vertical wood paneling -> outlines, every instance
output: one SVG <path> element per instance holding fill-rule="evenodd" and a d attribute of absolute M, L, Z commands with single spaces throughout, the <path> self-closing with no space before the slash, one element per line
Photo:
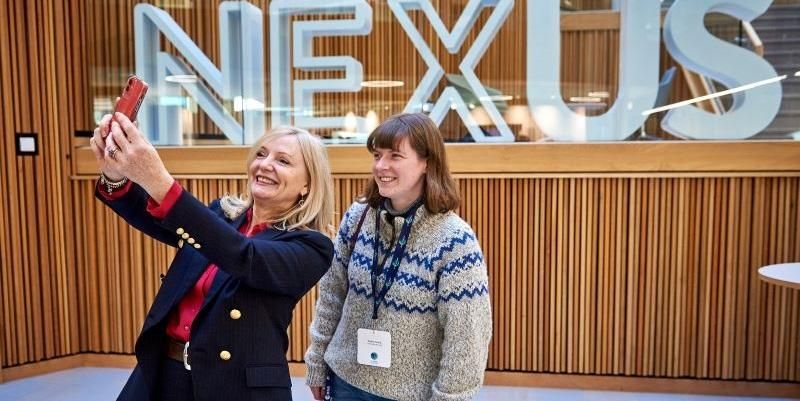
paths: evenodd
<path fill-rule="evenodd" d="M 489 369 L 538 372 L 783 381 L 799 381 L 800 292 L 759 282 L 754 269 L 765 264 L 800 260 L 798 178 L 494 178 L 463 177 L 459 181 L 464 201 L 459 213 L 475 228 L 487 258 L 495 322 Z M 81 352 L 132 353 L 136 334 L 174 252 L 134 231 L 92 198 L 93 182 L 80 177 L 70 181 L 72 145 L 86 143 L 71 138 L 73 130 L 93 128 L 94 101 L 116 97 L 127 74 L 133 71 L 132 10 L 136 0 L 27 2 L 11 0 L 0 6 L 0 48 L 0 94 L 7 104 L 0 113 L 0 198 L 4 207 L 0 209 L 0 299 L 0 367 L 14 366 Z M 315 49 L 319 55 L 351 55 L 363 61 L 367 79 L 401 78 L 407 84 L 402 88 L 365 90 L 357 94 L 320 94 L 315 98 L 322 114 L 339 114 L 352 110 L 361 115 L 373 107 L 381 119 L 400 111 L 426 69 L 416 51 L 383 2 L 373 3 L 376 17 L 373 32 L 367 37 L 316 40 Z M 615 30 L 562 32 L 562 60 L 593 60 L 562 63 L 563 97 L 584 95 L 591 90 L 608 90 L 613 103 L 618 79 L 619 35 Z M 520 1 L 475 71 L 485 84 L 517 97 L 509 105 L 525 105 L 524 64 L 507 61 L 525 39 L 525 2 Z M 219 63 L 218 2 L 194 2 L 193 8 L 168 10 L 213 62 Z M 316 294 L 313 290 L 296 308 L 288 357 L 299 362 L 306 347 Z M 182 179 L 182 183 L 203 201 L 244 190 L 244 179 Z M 338 218 L 367 182 L 365 177 L 339 176 L 335 181 Z M 418 12 L 412 17 L 448 72 L 455 72 L 467 48 L 456 55 L 448 55 Z M 14 153 L 14 132 L 39 132 L 40 156 L 19 158 Z M 439 1 L 434 4 L 451 27 L 463 9 L 462 3 Z M 442 127 L 448 139 L 460 138 L 465 128 L 451 115 Z M 192 117 L 192 132 L 218 132 L 201 113 Z M 684 83 L 679 80 L 673 88 L 673 99 L 689 97 Z M 320 78 L 326 74 L 294 71 L 295 78 Z M 662 70 L 674 62 L 662 57 Z M 530 140 L 541 136 L 531 126 Z M 253 2 L 266 11 L 268 1 Z M 386 43 L 394 44 L 386 55 Z"/>
<path fill-rule="evenodd" d="M 0 307 L 0 319 L 2 323 L 0 351 L 0 374 L 7 361 L 17 358 L 7 345 L 6 338 L 10 338 L 17 324 L 13 320 L 12 306 L 14 302 L 14 292 L 9 290 L 12 274 L 11 269 L 3 268 L 0 272 L 0 294 L 2 298 L 2 307 Z M 10 171 L 9 159 L 14 146 L 13 137 L 7 133 L 12 132 L 14 111 L 7 107 L 3 107 L 0 111 L 0 128 L 3 134 L 0 138 L 0 152 L 3 156 L 0 162 L 0 193 L 6 194 L 9 189 L 9 174 L 5 172 Z M 3 56 L 0 60 L 0 97 L 9 98 L 11 89 L 10 68 L 9 62 L 10 52 L 4 49 L 9 49 L 11 45 L 10 36 L 11 24 L 0 25 L 0 50 Z M 14 254 L 8 231 L 10 224 L 10 207 L 2 207 L 0 211 L 0 225 L 3 229 L 0 233 L 0 260 L 10 263 L 14 263 Z M 10 17 L 10 7 L 0 7 L 0 21 L 8 21 Z M 2 200 L 7 201 L 6 197 L 2 195 Z"/>
<path fill-rule="evenodd" d="M 771 263 L 800 259 L 795 233 L 800 219 L 797 208 L 799 178 L 466 178 L 458 179 L 464 201 L 459 213 L 474 227 L 484 250 L 489 271 L 495 322 L 489 369 L 541 372 L 719 379 L 798 381 L 796 334 L 800 320 L 797 292 L 758 281 L 755 268 Z M 93 260 L 79 258 L 80 275 L 89 279 L 80 287 L 82 314 L 107 326 L 105 331 L 97 324 L 91 324 L 86 337 L 91 351 L 131 353 L 135 334 L 173 252 L 133 231 L 92 198 L 93 181 L 77 180 L 74 187 L 86 206 L 87 220 L 78 231 L 79 255 L 92 255 Z M 297 306 L 290 332 L 289 360 L 301 361 L 308 342 L 307 327 L 312 317 L 316 294 L 314 290 Z M 242 191 L 244 179 L 185 179 L 181 183 L 205 202 L 221 193 Z M 335 180 L 337 213 L 342 213 L 363 188 L 366 178 L 342 176 Z M 102 231 L 109 240 L 121 242 L 124 253 L 110 248 L 94 233 Z M 101 299 L 110 306 L 103 311 L 98 307 Z"/>
<path fill-rule="evenodd" d="M 71 64 L 63 61 L 73 59 L 71 49 L 63 44 L 78 36 L 71 29 L 70 16 L 64 1 L 46 2 L 25 2 L 13 0 L 0 5 L 0 61 L 0 95 L 5 101 L 0 122 L 0 165 L 0 198 L 4 206 L 0 216 L 0 255 L 3 265 L 0 281 L 3 303 L 0 313 L 3 327 L 0 345 L 0 360 L 4 367 L 71 354 L 78 351 L 78 330 L 74 267 L 72 260 L 73 239 L 70 233 L 72 218 L 72 203 L 68 191 L 70 164 L 69 159 L 70 133 L 74 128 L 72 121 L 72 105 L 76 103 L 69 93 L 81 84 L 80 76 L 73 79 L 69 71 Z M 20 157 L 15 155 L 14 136 L 15 132 L 34 132 L 38 134 L 39 156 Z"/>
<path fill-rule="evenodd" d="M 611 0 L 562 0 L 561 3 L 564 6 L 572 7 L 578 10 L 584 11 L 595 10 L 606 10 L 611 8 Z"/>

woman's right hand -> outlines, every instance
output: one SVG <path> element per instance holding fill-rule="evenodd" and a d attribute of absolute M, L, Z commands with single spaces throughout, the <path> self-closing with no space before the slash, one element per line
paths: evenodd
<path fill-rule="evenodd" d="M 106 138 L 110 133 L 112 114 L 106 114 L 101 119 L 94 131 L 92 138 L 90 140 L 90 145 L 100 170 L 106 177 L 108 179 L 112 181 L 119 181 L 123 179 L 124 175 L 111 166 L 107 161 L 106 156 Z"/>
<path fill-rule="evenodd" d="M 310 389 L 312 393 L 314 399 L 318 401 L 322 401 L 324 397 L 324 387 L 320 386 L 309 386 Z"/>

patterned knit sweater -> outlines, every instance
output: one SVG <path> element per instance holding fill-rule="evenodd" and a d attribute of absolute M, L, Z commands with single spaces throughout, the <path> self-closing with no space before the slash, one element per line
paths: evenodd
<path fill-rule="evenodd" d="M 380 306 L 377 320 L 372 319 L 372 289 L 370 272 L 374 250 L 376 209 L 368 210 L 359 234 L 354 232 L 367 204 L 354 203 L 344 216 L 335 243 L 335 254 L 332 266 L 320 282 L 316 313 L 310 328 L 311 344 L 305 356 L 308 369 L 307 382 L 308 386 L 323 386 L 329 369 L 351 385 L 373 394 L 400 401 L 435 400 L 470 400 L 475 396 L 482 383 L 492 329 L 487 273 L 482 253 L 471 227 L 454 213 L 430 214 L 423 206 L 417 210 L 409 240 L 394 283 Z M 357 361 L 357 331 L 360 327 L 391 332 L 391 368 L 385 368 L 361 365 Z M 381 258 L 389 252 L 393 229 L 387 220 L 381 220 Z M 394 217 L 394 234 L 399 235 L 403 222 L 403 217 Z M 351 236 L 358 235 L 352 254 L 350 250 Z"/>

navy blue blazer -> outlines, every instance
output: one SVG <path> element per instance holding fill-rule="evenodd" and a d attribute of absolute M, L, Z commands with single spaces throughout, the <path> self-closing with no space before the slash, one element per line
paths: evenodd
<path fill-rule="evenodd" d="M 305 230 L 288 231 L 271 228 L 249 238 L 237 231 L 245 218 L 244 214 L 233 221 L 225 217 L 217 200 L 207 207 L 185 190 L 164 220 L 155 219 L 146 210 L 148 194 L 135 183 L 121 199 L 109 201 L 96 193 L 97 197 L 134 227 L 153 238 L 179 249 L 163 280 L 160 288 L 147 315 L 135 346 L 135 352 L 138 363 L 117 400 L 151 401 L 164 349 L 168 316 L 210 263 L 215 263 L 219 268 L 205 301 L 192 326 L 189 353 L 195 397 L 197 401 L 228 400 L 291 400 L 289 369 L 285 356 L 288 346 L 287 329 L 291 321 L 293 308 L 303 295 L 314 286 L 330 266 L 333 255 L 333 245 L 330 239 L 317 231 Z M 219 354 L 227 350 L 231 357 L 224 361 Z M 235 309 L 241 313 L 234 318 L 230 312 Z"/>

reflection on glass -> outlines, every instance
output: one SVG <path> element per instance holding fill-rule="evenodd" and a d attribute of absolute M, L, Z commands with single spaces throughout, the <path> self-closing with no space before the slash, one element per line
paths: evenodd
<path fill-rule="evenodd" d="M 653 2 L 663 24 L 658 33 L 669 39 L 698 28 L 711 34 L 706 58 L 693 62 L 680 43 L 668 45 L 663 41 L 638 57 L 637 65 L 657 59 L 658 71 L 643 85 L 630 87 L 631 93 L 651 93 L 644 105 L 620 100 L 620 62 L 629 49 L 620 47 L 627 2 L 612 0 L 562 0 L 551 5 L 560 16 L 560 59 L 541 62 L 557 68 L 559 78 L 535 85 L 555 87 L 565 108 L 538 105 L 529 93 L 530 37 L 541 27 L 529 26 L 524 2 L 515 2 L 507 15 L 497 10 L 505 2 L 459 0 L 433 3 L 435 14 L 425 13 L 417 2 L 347 0 L 315 10 L 305 9 L 290 1 L 276 1 L 259 6 L 237 2 L 233 10 L 208 2 L 152 2 L 185 33 L 186 40 L 198 50 L 192 54 L 169 40 L 159 31 L 158 54 L 145 60 L 136 60 L 133 44 L 142 40 L 134 37 L 133 10 L 94 0 L 90 4 L 106 11 L 97 14 L 112 19 L 96 26 L 115 27 L 115 32 L 94 35 L 95 41 L 86 46 L 95 64 L 91 70 L 92 118 L 96 121 L 111 109 L 128 75 L 140 72 L 140 64 L 155 63 L 161 57 L 183 67 L 162 71 L 152 95 L 149 130 L 167 135 L 181 145 L 242 145 L 252 139 L 252 130 L 285 123 L 301 125 L 332 143 L 361 143 L 381 120 L 409 109 L 435 114 L 441 111 L 440 127 L 446 142 L 514 140 L 522 142 L 598 140 L 590 119 L 617 111 L 610 125 L 637 127 L 629 132 L 613 132 L 607 137 L 614 140 L 668 140 L 705 138 L 691 129 L 729 118 L 742 107 L 755 111 L 752 99 L 760 88 L 731 92 L 734 87 L 760 80 L 734 81 L 727 76 L 747 76 L 750 65 L 768 65 L 776 74 L 760 78 L 788 77 L 772 86 L 779 89 L 780 106 L 774 117 L 756 112 L 767 124 L 752 135 L 738 124 L 717 134 L 714 139 L 797 139 L 800 100 L 800 79 L 793 75 L 800 67 L 796 25 L 800 18 L 800 1 L 776 0 L 762 10 L 760 0 L 727 0 L 743 3 L 738 15 L 702 11 L 693 1 L 636 0 L 638 5 Z M 642 116 L 636 109 L 651 109 L 699 98 L 681 109 L 694 110 L 679 127 L 669 109 Z M 702 64 L 724 51 L 738 51 L 742 61 L 720 68 Z M 223 19 L 242 22 L 221 33 Z M 159 110 L 172 110 L 173 119 L 155 118 Z M 254 66 L 252 54 L 260 54 L 261 71 L 246 66 Z M 400 24 L 405 14 L 417 32 Z M 691 17 L 669 20 L 670 12 Z M 565 132 L 555 138 L 547 132 Z M 669 130 L 670 117 L 677 128 Z M 567 111 L 577 117 L 562 118 Z M 475 14 L 474 3 L 483 11 Z M 419 88 L 432 88 L 429 94 Z"/>

